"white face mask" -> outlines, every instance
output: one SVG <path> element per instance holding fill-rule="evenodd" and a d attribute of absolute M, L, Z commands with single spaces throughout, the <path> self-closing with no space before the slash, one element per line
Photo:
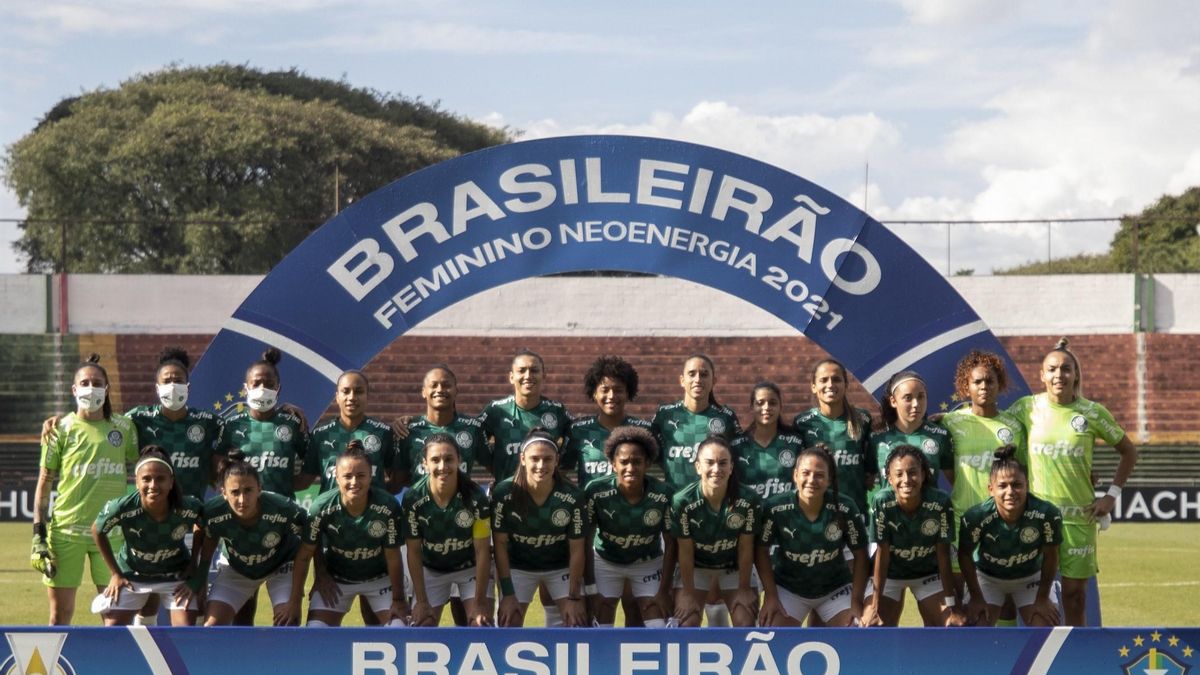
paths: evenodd
<path fill-rule="evenodd" d="M 275 406 L 278 396 L 278 390 L 274 390 L 263 387 L 256 388 L 247 390 L 246 401 L 247 405 L 254 411 L 263 412 L 271 410 Z"/>
<path fill-rule="evenodd" d="M 74 389 L 75 398 L 79 408 L 88 413 L 94 413 L 102 408 L 106 397 L 107 387 L 75 386 Z"/>
<path fill-rule="evenodd" d="M 188 384 L 184 383 L 165 383 L 156 385 L 156 389 L 161 403 L 164 408 L 171 411 L 176 411 L 184 407 L 187 401 L 188 395 Z"/>

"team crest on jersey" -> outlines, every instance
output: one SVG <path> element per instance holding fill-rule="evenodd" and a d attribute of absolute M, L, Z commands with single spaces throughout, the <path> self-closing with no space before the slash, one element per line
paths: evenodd
<path fill-rule="evenodd" d="M 386 531 L 386 526 L 382 521 L 374 520 L 368 524 L 367 529 L 368 535 L 374 538 L 382 537 Z"/>
<path fill-rule="evenodd" d="M 929 455 L 936 454 L 938 449 L 937 444 L 933 439 L 925 439 L 922 443 L 922 449 L 925 454 Z"/>
<path fill-rule="evenodd" d="M 123 444 L 124 437 L 121 431 L 116 429 L 109 431 L 106 437 L 107 441 L 114 447 L 119 447 Z"/>
<path fill-rule="evenodd" d="M 789 450 L 784 450 L 779 453 L 778 457 L 778 461 L 781 466 L 786 468 L 790 468 L 794 467 L 796 459 L 794 451 Z"/>
<path fill-rule="evenodd" d="M 711 434 L 722 434 L 726 432 L 726 425 L 723 419 L 717 418 L 711 418 L 708 423 L 708 429 Z"/>
<path fill-rule="evenodd" d="M 726 524 L 727 528 L 734 530 L 739 530 L 745 525 L 745 517 L 739 513 L 735 512 L 727 515 Z"/>
<path fill-rule="evenodd" d="M 455 516 L 455 522 L 458 527 L 463 528 L 470 527 L 474 521 L 472 514 L 464 509 L 458 511 Z"/>
<path fill-rule="evenodd" d="M 364 449 L 368 452 L 378 452 L 382 444 L 379 438 L 374 435 L 367 435 L 363 440 Z"/>
<path fill-rule="evenodd" d="M 186 535 L 187 529 L 185 525 L 180 524 L 171 532 L 171 536 L 172 540 L 177 541 L 182 541 Z"/>
<path fill-rule="evenodd" d="M 568 511 L 564 509 L 559 509 L 554 511 L 551 517 L 551 523 L 556 527 L 565 527 L 570 521 L 570 515 Z"/>
<path fill-rule="evenodd" d="M 461 450 L 465 450 L 470 449 L 473 445 L 473 435 L 467 431 L 460 431 L 455 436 L 455 440 Z"/>
<path fill-rule="evenodd" d="M 839 541 L 842 537 L 842 531 L 837 523 L 830 523 L 825 529 L 824 533 L 827 540 L 833 542 Z"/>
<path fill-rule="evenodd" d="M 936 534 L 939 528 L 938 524 L 934 519 L 930 518 L 922 522 L 920 529 L 921 533 L 926 536 L 932 536 Z"/>
<path fill-rule="evenodd" d="M 280 426 L 276 428 L 274 435 L 276 439 L 282 442 L 287 443 L 292 439 L 293 435 L 291 428 L 287 426 Z"/>
<path fill-rule="evenodd" d="M 1014 433 L 1007 427 L 1000 427 L 996 433 L 998 440 L 1005 445 L 1012 444 L 1014 439 Z"/>
<path fill-rule="evenodd" d="M 1039 534 L 1036 528 L 1027 526 L 1021 530 L 1019 537 L 1021 542 L 1025 544 L 1030 544 L 1035 542 L 1039 538 Z"/>
<path fill-rule="evenodd" d="M 540 418 L 544 429 L 552 429 L 558 426 L 558 418 L 553 412 L 546 412 Z"/>
<path fill-rule="evenodd" d="M 275 532 L 268 532 L 262 537 L 261 545 L 265 548 L 274 548 L 280 543 L 281 539 L 280 535 Z"/>
<path fill-rule="evenodd" d="M 1084 433 L 1087 429 L 1087 422 L 1084 416 L 1076 414 L 1070 419 L 1070 427 L 1078 433 Z"/>
<path fill-rule="evenodd" d="M 205 434 L 203 427 L 197 424 L 193 424 L 187 429 L 186 436 L 189 442 L 196 443 L 202 442 L 204 440 Z"/>
<path fill-rule="evenodd" d="M 643 514 L 643 523 L 648 527 L 656 527 L 662 521 L 662 514 L 656 509 L 650 509 Z"/>

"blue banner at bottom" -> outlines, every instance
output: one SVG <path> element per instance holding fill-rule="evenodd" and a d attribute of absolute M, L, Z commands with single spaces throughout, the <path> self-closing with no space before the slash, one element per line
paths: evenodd
<path fill-rule="evenodd" d="M 1200 660 L 1200 628 L 913 629 L 569 629 L 217 628 L 43 628 L 7 627 L 0 651 L 0 675 L 119 673 L 123 675 L 223 675 L 230 672 L 315 673 L 350 673 L 354 675 L 593 675 L 659 673 L 686 675 L 833 675 L 844 673 L 998 674 L 1126 674 L 1184 675 Z"/>

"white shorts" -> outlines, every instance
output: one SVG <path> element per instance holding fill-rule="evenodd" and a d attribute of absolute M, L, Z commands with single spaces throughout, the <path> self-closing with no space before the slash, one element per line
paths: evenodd
<path fill-rule="evenodd" d="M 780 602 L 787 614 L 798 621 L 803 621 L 814 609 L 823 621 L 828 622 L 842 612 L 850 609 L 851 603 L 852 584 L 848 584 L 824 596 L 817 598 L 806 598 L 795 594 L 780 586 L 776 586 Z"/>
<path fill-rule="evenodd" d="M 221 602 L 228 605 L 237 611 L 251 598 L 261 585 L 265 582 L 272 606 L 276 606 L 288 602 L 290 598 L 292 580 L 293 562 L 289 561 L 262 579 L 253 579 L 240 574 L 229 565 L 226 559 L 222 558 L 208 594 L 208 601 L 213 602 Z"/>
<path fill-rule="evenodd" d="M 511 578 L 517 600 L 524 605 L 530 603 L 539 585 L 544 584 L 551 598 L 556 601 L 569 596 L 569 568 L 562 568 L 542 572 L 521 570 L 513 568 L 511 572 Z"/>
<path fill-rule="evenodd" d="M 934 574 L 926 577 L 913 579 L 901 579 L 887 578 L 883 593 L 884 597 L 897 602 L 901 601 L 905 590 L 911 589 L 916 600 L 920 602 L 931 596 L 944 591 L 941 582 L 940 574 Z M 866 598 L 874 594 L 873 580 L 868 580 Z"/>
<path fill-rule="evenodd" d="M 618 598 L 622 596 L 625 582 L 630 582 L 634 598 L 654 597 L 658 592 L 662 577 L 662 556 L 647 561 L 624 565 L 610 562 L 597 555 L 594 558 L 594 573 L 598 593 L 605 598 Z"/>
<path fill-rule="evenodd" d="M 186 606 L 178 604 L 175 600 L 174 595 L 175 589 L 184 582 L 175 580 L 156 582 L 143 582 L 130 580 L 133 588 L 122 588 L 116 602 L 112 602 L 102 594 L 98 595 L 92 603 L 92 613 L 103 614 L 110 610 L 124 610 L 135 611 L 143 608 L 151 595 L 159 595 L 161 607 L 171 610 L 180 610 L 184 609 L 193 610 L 198 609 L 198 604 L 194 595 L 189 601 Z"/>
<path fill-rule="evenodd" d="M 320 593 L 310 592 L 310 610 L 318 610 L 331 611 L 342 614 L 347 612 L 356 597 L 361 596 L 367 601 L 372 611 L 378 613 L 389 609 L 393 600 L 392 588 L 390 578 L 386 575 L 377 579 L 365 582 L 355 583 L 336 582 L 340 593 L 336 602 L 332 605 L 327 605 Z"/>
<path fill-rule="evenodd" d="M 439 572 L 423 566 L 423 574 L 427 599 L 431 607 L 438 607 L 447 603 L 452 596 L 474 600 L 476 589 L 476 571 L 474 567 L 455 572 Z M 488 597 L 495 597 L 490 583 L 487 591 Z"/>
<path fill-rule="evenodd" d="M 977 576 L 983 597 L 987 605 L 1002 606 L 1006 596 L 1011 595 L 1017 608 L 1025 607 L 1031 605 L 1035 602 L 1037 593 L 1041 578 L 1041 574 L 1037 573 L 1022 578 L 1009 580 L 996 578 L 981 572 L 977 571 Z"/>
<path fill-rule="evenodd" d="M 739 585 L 739 574 L 737 570 L 713 569 L 694 567 L 693 572 L 695 590 L 707 592 L 715 583 L 720 590 L 725 591 L 737 590 Z M 676 567 L 673 583 L 673 588 L 682 588 L 682 582 L 680 570 Z M 757 588 L 757 578 L 756 573 L 752 571 L 751 578 L 751 588 Z"/>

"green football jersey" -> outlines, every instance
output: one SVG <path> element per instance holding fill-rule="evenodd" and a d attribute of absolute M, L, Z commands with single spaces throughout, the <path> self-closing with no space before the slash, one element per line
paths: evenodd
<path fill-rule="evenodd" d="M 1105 407 L 1080 396 L 1067 406 L 1052 403 L 1045 393 L 1020 398 L 1007 411 L 1023 424 L 1027 433 L 1030 490 L 1061 509 L 1063 521 L 1069 524 L 1085 524 L 1090 521 L 1084 509 L 1094 502 L 1094 494 L 1091 474 L 1093 451 L 1097 437 L 1114 447 L 1126 434 Z"/>
<path fill-rule="evenodd" d="M 431 436 L 438 433 L 446 433 L 454 438 L 460 452 L 460 466 L 469 474 L 474 467 L 479 456 L 487 453 L 487 444 L 482 425 L 478 418 L 456 413 L 455 418 L 449 426 L 438 426 L 423 416 L 412 421 L 408 428 L 409 432 L 408 437 L 398 440 L 395 462 L 395 468 L 399 471 L 408 473 L 413 483 L 420 477 L 427 474 L 423 464 L 425 442 Z"/>
<path fill-rule="evenodd" d="M 569 427 L 563 455 L 563 463 L 566 468 L 576 468 L 579 486 L 585 486 L 595 479 L 612 473 L 612 468 L 604 453 L 604 443 L 612 432 L 600 423 L 598 416 L 592 415 L 574 420 Z M 621 426 L 632 426 L 650 430 L 650 422 L 627 415 L 621 422 Z"/>
<path fill-rule="evenodd" d="M 873 497 L 871 513 L 872 526 L 870 532 L 872 541 L 890 545 L 890 556 L 887 577 L 900 580 L 917 579 L 938 573 L 937 544 L 942 543 L 950 545 L 955 541 L 955 519 L 949 495 L 936 487 L 926 485 L 922 492 L 921 503 L 916 512 L 910 515 L 901 508 L 896 494 L 890 486 L 879 490 Z"/>
<path fill-rule="evenodd" d="M 184 539 L 201 520 L 202 505 L 199 500 L 186 495 L 178 508 L 169 510 L 166 519 L 160 522 L 149 516 L 142 507 L 140 494 L 136 492 L 108 501 L 95 520 L 96 531 L 106 535 L 118 526 L 123 530 L 124 543 L 116 555 L 117 564 L 123 575 L 135 580 L 158 581 L 182 579 L 190 561 L 190 551 L 186 548 Z"/>
<path fill-rule="evenodd" d="M 294 478 L 303 471 L 303 461 L 308 445 L 307 434 L 302 430 L 299 418 L 278 408 L 270 419 L 261 421 L 253 418 L 248 410 L 238 413 L 227 419 L 223 426 L 218 451 L 223 452 L 236 448 L 245 453 L 247 459 L 259 472 L 263 489 L 294 499 Z"/>
<path fill-rule="evenodd" d="M 740 484 L 750 488 L 763 499 L 795 489 L 793 477 L 796 459 L 804 446 L 802 437 L 789 433 L 778 433 L 766 447 L 758 444 L 750 433 L 744 433 L 733 440 L 733 447 L 737 458 L 735 468 Z"/>
<path fill-rule="evenodd" d="M 866 498 L 867 475 L 875 475 L 877 471 L 873 455 L 869 452 L 871 421 L 870 415 L 866 410 L 855 408 L 855 412 L 859 417 L 860 438 L 856 439 L 850 438 L 845 418 L 828 418 L 821 414 L 819 408 L 815 407 L 795 417 L 794 425 L 797 434 L 803 438 L 805 447 L 810 447 L 822 442 L 830 449 L 837 467 L 839 493 L 850 497 L 860 513 L 865 513 L 867 506 Z"/>
<path fill-rule="evenodd" d="M 308 437 L 306 452 L 303 463 L 305 473 L 319 475 L 321 493 L 336 487 L 335 475 L 337 458 L 351 440 L 358 440 L 362 443 L 371 467 L 373 486 L 386 489 L 385 470 L 393 465 L 396 449 L 395 434 L 389 425 L 372 417 L 365 417 L 355 429 L 346 429 L 339 418 L 335 418 L 315 428 Z"/>
<path fill-rule="evenodd" d="M 642 498 L 633 505 L 618 491 L 615 475 L 610 474 L 589 482 L 585 489 L 588 522 L 596 529 L 592 547 L 596 554 L 608 562 L 624 565 L 651 560 L 663 555 L 662 537 L 673 494 L 666 483 L 653 477 L 646 477 Z"/>
<path fill-rule="evenodd" d="M 651 424 L 651 429 L 660 444 L 659 462 L 663 468 L 665 479 L 677 491 L 699 480 L 694 464 L 698 445 L 710 435 L 723 435 L 730 441 L 743 432 L 735 412 L 730 408 L 720 405 L 711 405 L 699 413 L 689 411 L 682 400 L 674 403 L 659 406 Z"/>
<path fill-rule="evenodd" d="M 833 502 L 833 492 L 826 492 L 823 509 L 815 521 L 810 521 L 801 508 L 797 490 L 772 496 L 764 506 L 763 522 L 757 544 L 768 547 L 775 546 L 772 555 L 772 567 L 777 584 L 792 593 L 805 598 L 820 598 L 852 582 L 852 574 L 842 549 L 861 550 L 867 545 L 864 521 L 853 500 L 843 494 L 839 502 Z"/>
<path fill-rule="evenodd" d="M 938 423 L 950 433 L 955 461 L 955 480 L 951 494 L 955 512 L 961 514 L 971 507 L 981 503 L 989 497 L 988 486 L 995 450 L 1000 446 L 1014 445 L 1023 456 L 1026 448 L 1024 427 L 1018 420 L 1003 410 L 992 418 L 975 415 L 967 405 L 943 416 Z"/>
<path fill-rule="evenodd" d="M 139 445 L 156 444 L 166 449 L 174 470 L 175 478 L 184 494 L 203 500 L 208 487 L 213 483 L 212 468 L 212 457 L 220 435 L 221 419 L 209 412 L 189 407 L 185 417 L 177 421 L 170 420 L 163 413 L 160 405 L 134 407 L 127 414 L 137 429 Z"/>
<path fill-rule="evenodd" d="M 514 503 L 514 485 L 512 479 L 506 479 L 496 484 L 492 491 L 493 531 L 507 534 L 510 567 L 525 571 L 544 571 L 564 568 L 569 566 L 569 539 L 581 539 L 585 536 L 586 516 L 583 493 L 574 485 L 563 483 L 556 485 L 544 503 L 539 506 L 529 499 L 524 510 L 519 510 Z"/>
<path fill-rule="evenodd" d="M 1052 504 L 1030 494 L 1023 514 L 1013 526 L 1006 523 L 997 510 L 995 500 L 991 498 L 969 509 L 960 519 L 958 549 L 972 552 L 978 570 L 999 579 L 1019 579 L 1040 572 L 1042 564 L 1042 551 L 1045 546 L 1059 546 L 1062 541 L 1062 518 L 1060 510 Z"/>
<path fill-rule="evenodd" d="M 702 493 L 700 483 L 696 482 L 679 491 L 674 495 L 668 517 L 668 531 L 677 539 L 691 539 L 694 546 L 694 566 L 698 568 L 730 570 L 737 568 L 739 537 L 744 534 L 754 535 L 758 530 L 761 513 L 761 503 L 756 494 L 744 486 L 740 486 L 739 494 L 731 503 L 723 501 L 719 510 L 715 511 L 711 508 Z"/>
<path fill-rule="evenodd" d="M 543 398 L 533 410 L 526 410 L 518 405 L 512 395 L 492 402 L 481 413 L 479 420 L 486 435 L 492 439 L 490 446 L 485 446 L 477 456 L 480 462 L 490 470 L 494 478 L 499 481 L 512 477 L 519 463 L 519 452 L 521 443 L 532 429 L 540 426 L 556 439 L 565 438 L 571 417 L 561 402 Z"/>
<path fill-rule="evenodd" d="M 370 487 L 366 509 L 357 518 L 347 511 L 337 489 L 326 491 L 315 498 L 309 510 L 309 521 L 303 537 L 304 544 L 320 544 L 328 573 L 337 581 L 351 584 L 375 580 L 388 574 L 385 548 L 397 549 L 401 541 L 400 528 L 402 517 L 399 504 L 391 494 L 380 488 Z"/>
<path fill-rule="evenodd" d="M 90 538 L 96 516 L 109 500 L 125 495 L 130 471 L 138 456 L 138 440 L 135 426 L 127 417 L 113 414 L 110 420 L 88 421 L 71 412 L 58 421 L 54 442 L 42 445 L 40 467 L 58 474 L 57 495 L 52 510 L 49 526 L 62 533 Z"/>
<path fill-rule="evenodd" d="M 878 474 L 881 478 L 880 484 L 886 484 L 886 469 L 885 464 L 888 456 L 895 447 L 906 444 L 920 449 L 925 455 L 935 474 L 940 471 L 954 470 L 954 457 L 952 443 L 949 432 L 944 428 L 925 419 L 920 426 L 911 433 L 906 433 L 893 426 L 871 434 L 870 442 L 875 451 L 874 457 Z"/>
<path fill-rule="evenodd" d="M 294 501 L 272 492 L 261 492 L 259 504 L 260 514 L 254 525 L 246 526 L 238 521 L 224 497 L 215 496 L 204 504 L 205 537 L 221 541 L 230 567 L 243 576 L 253 579 L 265 578 L 284 564 L 293 560 L 308 520 L 308 513 Z"/>
<path fill-rule="evenodd" d="M 439 572 L 453 572 L 474 567 L 476 562 L 474 544 L 477 523 L 482 522 L 490 525 L 491 509 L 487 496 L 477 486 L 473 491 L 472 499 L 466 503 L 457 490 L 445 508 L 440 507 L 430 491 L 429 481 L 426 477 L 417 481 L 404 495 L 401 505 L 403 516 L 403 538 L 408 539 L 420 539 L 422 543 L 421 552 L 422 564 L 429 569 Z"/>

